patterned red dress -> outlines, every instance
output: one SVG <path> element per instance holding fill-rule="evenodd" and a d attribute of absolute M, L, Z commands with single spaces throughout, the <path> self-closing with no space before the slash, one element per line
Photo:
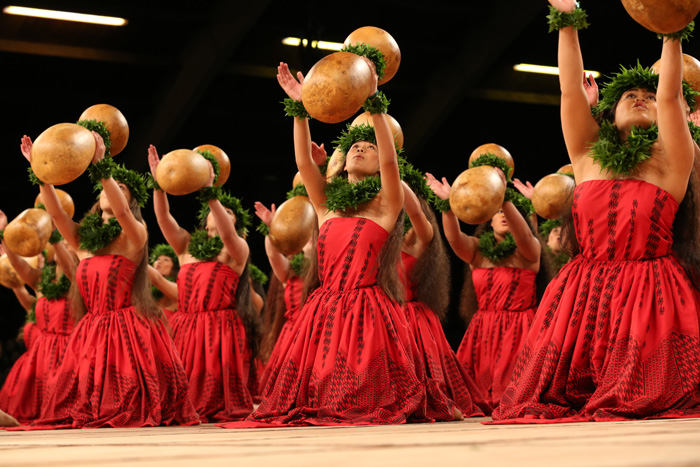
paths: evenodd
<path fill-rule="evenodd" d="M 415 337 L 420 356 L 422 356 L 427 378 L 426 384 L 428 415 L 438 420 L 452 420 L 452 409 L 455 405 L 465 417 L 484 415 L 484 409 L 489 407 L 472 378 L 459 361 L 446 339 L 442 325 L 437 315 L 425 304 L 415 299 L 413 286 L 410 282 L 411 273 L 418 259 L 402 251 L 402 259 L 404 267 L 404 283 L 406 290 L 406 300 L 404 307 L 407 319 Z M 431 414 L 434 410 L 442 413 Z"/>
<path fill-rule="evenodd" d="M 36 322 L 29 321 L 25 323 L 23 330 L 23 337 L 25 344 L 26 349 L 28 350 L 32 347 L 35 340 L 39 335 L 41 331 L 39 327 L 37 326 Z"/>
<path fill-rule="evenodd" d="M 70 301 L 66 298 L 50 299 L 41 296 L 36 303 L 35 309 L 36 323 L 28 333 L 25 325 L 25 342 L 28 350 L 14 364 L 0 392 L 0 409 L 12 415 L 21 423 L 28 423 L 39 418 L 48 390 L 48 378 L 60 362 L 69 340 L 70 335 L 74 327 L 74 321 L 71 315 Z"/>
<path fill-rule="evenodd" d="M 175 345 L 179 352 L 189 380 L 190 396 L 203 422 L 235 420 L 244 418 L 253 411 L 253 400 L 248 386 L 251 360 L 251 352 L 246 336 L 244 325 L 235 308 L 235 300 L 239 277 L 228 265 L 217 261 L 191 262 L 182 266 L 178 275 L 178 312 L 173 315 L 171 323 Z"/>
<path fill-rule="evenodd" d="M 278 368 L 279 360 L 286 358 L 281 349 L 287 349 L 289 344 L 286 342 L 292 338 L 291 331 L 298 318 L 303 290 L 303 281 L 300 277 L 295 275 L 287 280 L 284 287 L 285 317 L 286 320 L 282 328 L 266 365 L 265 370 L 260 380 L 260 394 L 264 391 L 265 386 L 270 377 L 269 373 L 271 368 Z"/>
<path fill-rule="evenodd" d="M 536 273 L 527 269 L 504 267 L 477 268 L 472 271 L 472 278 L 478 302 L 478 309 L 468 327 L 457 352 L 457 358 L 473 375 L 477 385 L 492 409 L 497 407 L 502 394 L 509 382 L 519 353 L 525 341 L 536 310 Z"/>
<path fill-rule="evenodd" d="M 572 210 L 581 253 L 565 266 L 547 288 L 509 385 L 493 418 L 507 423 L 637 419 L 700 416 L 700 349 L 699 296 L 672 252 L 672 226 L 678 205 L 668 193 L 652 184 L 637 180 L 592 180 L 576 186 Z"/>
<path fill-rule="evenodd" d="M 417 352 L 403 311 L 399 305 L 389 299 L 376 282 L 376 267 L 380 250 L 388 235 L 387 231 L 366 217 L 331 218 L 321 225 L 318 241 L 318 264 L 321 286 L 308 297 L 291 332 L 291 337 L 279 348 L 284 357 L 271 370 L 260 407 L 244 423 L 222 424 L 223 427 L 361 424 L 384 424 L 405 422 L 409 417 L 423 418 L 426 399 L 423 377 L 416 373 L 414 356 Z"/>
<path fill-rule="evenodd" d="M 131 291 L 137 265 L 121 255 L 104 255 L 86 258 L 80 261 L 76 273 L 80 293 L 89 311 L 74 328 L 60 364 L 50 379 L 46 405 L 42 410 L 41 419 L 22 429 L 88 428 L 109 427 L 136 427 L 181 424 L 197 424 L 199 419 L 188 396 L 186 376 L 174 346 L 162 322 L 145 318 L 131 303 Z"/>

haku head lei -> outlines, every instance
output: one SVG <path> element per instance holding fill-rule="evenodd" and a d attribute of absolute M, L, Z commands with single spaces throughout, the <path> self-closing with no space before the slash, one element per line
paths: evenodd
<path fill-rule="evenodd" d="M 151 251 L 149 259 L 149 264 L 153 265 L 157 259 L 161 256 L 166 256 L 172 259 L 175 265 L 179 265 L 179 260 L 177 255 L 174 250 L 170 245 L 166 244 L 157 244 Z"/>
<path fill-rule="evenodd" d="M 144 208 L 149 198 L 145 176 L 135 171 L 131 170 L 120 164 L 116 164 L 111 157 L 105 157 L 103 160 L 89 167 L 90 174 L 95 184 L 95 191 L 102 191 L 101 179 L 111 177 L 115 180 L 122 183 L 128 187 L 132 197 L 135 199 L 140 207 Z"/>
<path fill-rule="evenodd" d="M 552 230 L 558 227 L 561 227 L 562 223 L 560 219 L 548 219 L 539 226 L 539 230 L 541 235 L 544 239 L 547 239 Z"/>
<path fill-rule="evenodd" d="M 654 72 L 650 67 L 642 67 L 638 61 L 637 65 L 631 68 L 620 67 L 620 72 L 614 74 L 606 84 L 601 87 L 600 94 L 600 99 L 598 105 L 593 108 L 594 115 L 598 116 L 613 109 L 624 93 L 631 89 L 644 89 L 655 92 L 658 87 L 659 75 Z M 684 97 L 692 113 L 696 107 L 695 95 L 698 95 L 687 82 L 683 81 L 682 85 Z"/>
<path fill-rule="evenodd" d="M 250 276 L 253 282 L 258 284 L 261 286 L 265 286 L 269 279 L 267 275 L 255 265 L 251 263 L 248 264 Z"/>
<path fill-rule="evenodd" d="M 377 48 L 364 43 L 357 43 L 353 45 L 344 46 L 340 51 L 354 53 L 370 60 L 375 65 L 377 76 L 380 81 L 385 76 L 386 60 L 382 52 Z"/>
<path fill-rule="evenodd" d="M 231 195 L 223 189 L 220 189 L 217 198 L 225 208 L 231 209 L 236 217 L 237 231 L 238 235 L 243 236 L 248 235 L 248 230 L 251 224 L 251 215 L 249 211 L 243 208 L 241 200 Z M 210 212 L 209 204 L 203 201 L 198 214 L 198 219 L 200 224 L 204 224 Z"/>

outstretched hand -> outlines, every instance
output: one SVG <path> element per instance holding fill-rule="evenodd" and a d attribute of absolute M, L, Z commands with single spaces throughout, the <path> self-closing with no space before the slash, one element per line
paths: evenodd
<path fill-rule="evenodd" d="M 21 140 L 21 151 L 24 157 L 31 163 L 31 152 L 33 145 L 31 138 L 26 135 L 24 135 Z"/>
<path fill-rule="evenodd" d="M 449 199 L 450 194 L 451 190 L 451 186 L 445 177 L 442 177 L 442 181 L 437 180 L 432 174 L 426 172 L 425 176 L 427 184 L 430 188 L 440 199 L 445 200 Z"/>
<path fill-rule="evenodd" d="M 594 108 L 598 103 L 599 99 L 599 95 L 598 86 L 592 74 L 588 74 L 587 78 L 584 72 L 584 78 L 583 83 L 584 89 L 588 98 L 589 105 Z"/>
<path fill-rule="evenodd" d="M 700 109 L 688 115 L 688 120 L 695 124 L 695 125 L 700 126 Z"/>
<path fill-rule="evenodd" d="M 296 101 L 302 101 L 301 90 L 304 80 L 304 76 L 301 72 L 297 72 L 297 78 L 295 79 L 286 63 L 280 62 L 278 69 L 277 79 L 281 87 L 290 98 Z"/>
<path fill-rule="evenodd" d="M 320 166 L 326 162 L 327 154 L 323 142 L 320 146 L 316 143 L 312 141 L 311 148 L 312 158 L 315 164 Z"/>
<path fill-rule="evenodd" d="M 154 145 L 150 144 L 148 150 L 148 161 L 152 176 L 153 176 L 154 180 L 156 179 L 156 174 L 158 165 L 160 161 L 159 156 L 156 149 Z"/>
<path fill-rule="evenodd" d="M 259 201 L 256 201 L 254 204 L 255 212 L 256 216 L 260 218 L 263 223 L 269 227 L 270 225 L 276 209 L 274 202 L 271 206 L 271 209 L 269 209 Z"/>
<path fill-rule="evenodd" d="M 92 161 L 93 164 L 98 162 L 104 159 L 106 148 L 103 138 L 96 131 L 92 131 L 96 144 L 95 152 Z"/>
<path fill-rule="evenodd" d="M 513 181 L 513 186 L 522 194 L 529 199 L 531 199 L 534 188 L 528 180 L 524 185 L 520 180 L 516 178 Z"/>
<path fill-rule="evenodd" d="M 6 227 L 8 223 L 8 220 L 6 215 L 1 209 L 0 211 L 0 230 L 4 230 Z"/>
<path fill-rule="evenodd" d="M 577 2 L 574 0 L 549 0 L 549 3 L 556 9 L 561 12 L 566 13 L 571 13 L 577 6 Z"/>

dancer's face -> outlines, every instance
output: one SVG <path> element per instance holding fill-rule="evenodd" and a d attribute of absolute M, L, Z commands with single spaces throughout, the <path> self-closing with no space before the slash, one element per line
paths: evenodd
<path fill-rule="evenodd" d="M 553 251 L 558 253 L 561 249 L 561 227 L 556 227 L 551 230 L 547 240 L 547 246 Z"/>
<path fill-rule="evenodd" d="M 376 144 L 365 141 L 358 141 L 352 145 L 346 157 L 345 167 L 351 178 L 360 179 L 374 175 L 379 171 L 379 162 L 378 149 Z"/>
<path fill-rule="evenodd" d="M 491 225 L 495 234 L 497 235 L 504 236 L 509 232 L 510 232 L 508 223 L 502 210 L 499 210 L 497 214 L 492 217 Z"/>
<path fill-rule="evenodd" d="M 107 197 L 104 190 L 100 193 L 99 199 L 100 205 L 101 210 L 104 211 L 111 212 L 111 206 Z M 131 194 L 129 188 L 123 183 L 117 181 L 117 184 L 124 195 L 126 200 L 127 204 L 131 202 Z"/>
<path fill-rule="evenodd" d="M 618 103 L 615 112 L 615 124 L 619 129 L 630 128 L 632 125 L 644 128 L 649 128 L 652 122 L 657 121 L 657 110 L 656 93 L 645 89 L 638 89 L 634 88 L 627 91 L 623 94 Z"/>
<path fill-rule="evenodd" d="M 172 272 L 174 265 L 173 259 L 166 255 L 160 255 L 154 263 L 154 268 L 159 272 L 165 277 L 169 277 Z"/>

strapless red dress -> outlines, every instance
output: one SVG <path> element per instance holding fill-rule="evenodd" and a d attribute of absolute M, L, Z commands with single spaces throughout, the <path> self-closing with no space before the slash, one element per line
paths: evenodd
<path fill-rule="evenodd" d="M 25 424 L 39 418 L 47 394 L 49 377 L 58 365 L 68 343 L 70 335 L 74 327 L 74 321 L 71 315 L 70 301 L 66 298 L 52 299 L 41 297 L 36 300 L 35 311 L 36 323 L 26 323 L 32 325 L 28 330 L 26 325 L 24 333 L 27 350 L 14 364 L 0 392 L 0 409 L 12 415 L 21 423 Z"/>
<path fill-rule="evenodd" d="M 249 387 L 251 356 L 243 322 L 235 308 L 239 276 L 226 264 L 214 261 L 188 263 L 182 266 L 178 275 L 178 311 L 172 317 L 171 323 L 175 345 L 179 352 L 189 380 L 190 396 L 203 422 L 236 420 L 244 418 L 253 411 L 253 402 Z"/>
<path fill-rule="evenodd" d="M 260 406 L 243 422 L 218 425 L 231 428 L 273 426 L 404 423 L 410 418 L 425 420 L 426 398 L 423 375 L 417 373 L 415 362 L 417 350 L 402 308 L 388 297 L 376 281 L 378 255 L 388 235 L 386 230 L 368 218 L 331 218 L 321 225 L 318 241 L 318 264 L 321 286 L 309 295 L 287 339 L 279 351 L 283 356 L 270 371 L 270 378 L 265 388 Z"/>
<path fill-rule="evenodd" d="M 198 424 L 199 419 L 189 398 L 187 380 L 177 352 L 163 322 L 146 318 L 131 304 L 131 289 L 137 265 L 121 255 L 101 255 L 80 260 L 76 273 L 79 289 L 88 311 L 72 332 L 62 359 L 49 380 L 46 402 L 40 418 L 30 425 L 13 429 L 93 428 L 103 427 L 136 427 L 181 424 Z"/>
<path fill-rule="evenodd" d="M 671 195 L 657 186 L 638 180 L 593 180 L 579 184 L 575 190 L 572 210 L 581 253 L 564 266 L 546 290 L 510 383 L 493 418 L 504 423 L 525 423 L 593 420 L 597 421 L 700 416 L 700 343 L 699 296 L 672 251 L 673 236 L 672 227 L 678 205 Z"/>
<path fill-rule="evenodd" d="M 402 259 L 404 267 L 404 283 L 407 294 L 404 308 L 426 371 L 426 389 L 427 395 L 428 415 L 437 420 L 451 420 L 453 416 L 452 407 L 457 407 L 465 417 L 482 416 L 489 407 L 472 378 L 458 360 L 447 340 L 441 323 L 437 315 L 425 304 L 415 299 L 414 288 L 409 279 L 418 259 L 402 251 Z"/>

